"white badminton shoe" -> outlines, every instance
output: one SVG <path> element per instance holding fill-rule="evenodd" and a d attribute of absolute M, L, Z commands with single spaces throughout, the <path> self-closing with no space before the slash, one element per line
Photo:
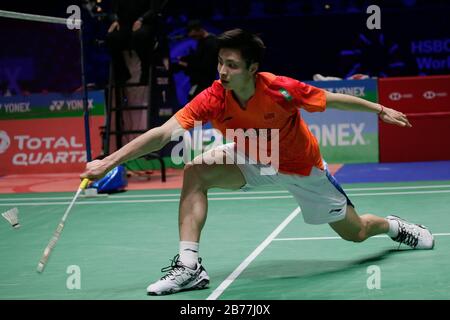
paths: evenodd
<path fill-rule="evenodd" d="M 175 293 L 180 291 L 202 289 L 206 288 L 209 284 L 209 277 L 201 263 L 201 258 L 199 258 L 196 269 L 195 270 L 185 266 L 179 260 L 179 255 L 176 255 L 172 261 L 171 265 L 162 269 L 161 272 L 167 272 L 167 274 L 157 281 L 147 287 L 147 293 L 150 295 L 162 295 Z"/>
<path fill-rule="evenodd" d="M 415 249 L 434 249 L 434 238 L 432 234 L 425 226 L 411 223 L 397 216 L 391 215 L 386 217 L 386 219 L 395 220 L 398 222 L 399 225 L 398 236 L 391 238 L 395 241 L 401 244 L 403 243 Z"/>

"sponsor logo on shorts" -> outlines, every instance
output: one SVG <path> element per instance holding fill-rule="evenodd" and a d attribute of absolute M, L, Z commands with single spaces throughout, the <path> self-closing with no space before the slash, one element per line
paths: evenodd
<path fill-rule="evenodd" d="M 333 209 L 329 211 L 329 214 L 332 215 L 337 215 L 341 213 L 342 209 L 340 208 L 338 209 Z"/>

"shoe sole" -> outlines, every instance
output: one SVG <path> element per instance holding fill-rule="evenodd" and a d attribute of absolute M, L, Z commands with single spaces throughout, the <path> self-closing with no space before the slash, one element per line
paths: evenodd
<path fill-rule="evenodd" d="M 209 279 L 202 279 L 201 281 L 192 287 L 188 288 L 185 288 L 177 290 L 174 289 L 166 291 L 160 292 L 147 292 L 147 295 L 156 296 L 173 294 L 178 292 L 196 290 L 200 290 L 205 289 L 208 287 L 209 283 Z"/>

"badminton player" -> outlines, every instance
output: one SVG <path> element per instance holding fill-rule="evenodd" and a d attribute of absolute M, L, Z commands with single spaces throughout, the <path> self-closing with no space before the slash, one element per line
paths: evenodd
<path fill-rule="evenodd" d="M 417 249 L 432 249 L 434 245 L 433 235 L 427 228 L 392 215 L 381 217 L 371 214 L 358 214 L 353 204 L 333 176 L 328 172 L 326 162 L 322 159 L 318 143 L 301 117 L 298 107 L 310 112 L 324 112 L 327 107 L 376 113 L 383 122 L 406 128 L 412 126 L 404 114 L 388 107 L 349 95 L 328 92 L 290 78 L 258 71 L 266 47 L 258 36 L 239 29 L 225 31 L 219 38 L 218 71 L 221 78 L 199 94 L 162 126 L 151 129 L 106 158 L 88 163 L 80 178 L 98 179 L 119 164 L 160 149 L 170 141 L 173 132 L 191 129 L 195 121 L 210 122 L 226 136 L 226 129 L 253 129 L 258 133 L 262 128 L 279 130 L 266 139 L 272 142 L 278 139 L 278 162 L 276 166 L 258 161 L 258 156 L 243 148 L 234 141 L 208 151 L 185 165 L 184 176 L 179 209 L 179 253 L 173 258 L 171 266 L 163 269 L 166 274 L 147 288 L 148 294 L 157 295 L 174 293 L 183 290 L 207 288 L 209 277 L 199 257 L 199 244 L 201 232 L 207 217 L 207 193 L 209 188 L 240 189 L 246 190 L 265 185 L 279 185 L 288 190 L 298 202 L 305 222 L 309 224 L 328 224 L 339 236 L 348 241 L 361 242 L 374 235 L 386 234 L 396 241 Z M 272 169 L 272 174 L 262 174 L 262 168 Z"/>

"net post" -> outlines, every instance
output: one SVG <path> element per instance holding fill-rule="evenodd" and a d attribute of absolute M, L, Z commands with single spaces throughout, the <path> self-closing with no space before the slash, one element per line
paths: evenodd
<path fill-rule="evenodd" d="M 81 75 L 83 103 L 83 110 L 85 134 L 86 150 L 86 157 L 88 162 L 92 161 L 91 147 L 90 134 L 89 113 L 88 106 L 88 93 L 85 74 L 85 68 L 83 38 L 83 28 L 84 24 L 81 20 L 79 32 L 80 44 L 81 69 Z"/>

